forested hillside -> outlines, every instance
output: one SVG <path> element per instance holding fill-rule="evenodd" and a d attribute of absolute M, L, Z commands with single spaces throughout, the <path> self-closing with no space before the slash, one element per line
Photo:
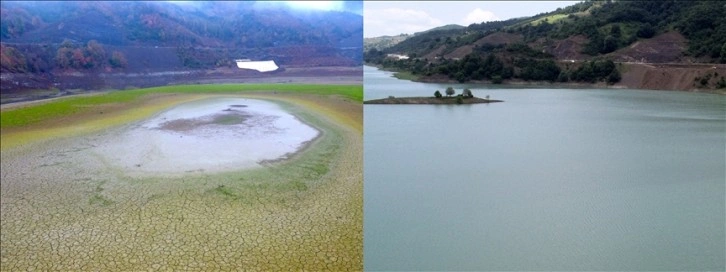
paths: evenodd
<path fill-rule="evenodd" d="M 726 3 L 718 1 L 587 1 L 564 8 L 530 17 L 474 24 L 462 29 L 437 30 L 418 34 L 390 47 L 382 49 L 373 48 L 365 53 L 364 59 L 367 63 L 411 72 L 415 76 L 434 80 L 441 77 L 463 82 L 474 80 L 488 80 L 496 83 L 510 79 L 561 82 L 607 83 L 611 85 L 620 81 L 626 69 L 621 63 L 656 63 L 661 64 L 726 63 Z M 726 87 L 725 81 L 713 73 L 702 87 Z M 405 60 L 387 58 L 388 54 L 400 54 L 410 56 Z"/>
<path fill-rule="evenodd" d="M 137 59 L 128 56 L 138 54 L 140 48 L 146 48 L 149 55 L 167 55 L 169 51 L 177 57 L 166 61 L 190 68 L 210 68 L 230 65 L 233 58 L 272 58 L 279 62 L 302 66 L 341 65 L 357 65 L 362 61 L 362 16 L 350 12 L 299 11 L 272 3 L 247 1 L 193 2 L 185 4 L 175 4 L 160 1 L 102 2 L 83 1 L 39 2 L 3 1 L 0 5 L 0 36 L 2 40 L 2 71 L 35 73 L 61 69 L 85 70 L 129 68 L 142 67 Z M 309 54 L 298 55 L 301 50 Z"/>

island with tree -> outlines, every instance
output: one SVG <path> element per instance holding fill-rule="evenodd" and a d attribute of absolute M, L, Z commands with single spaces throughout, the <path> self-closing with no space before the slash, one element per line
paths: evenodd
<path fill-rule="evenodd" d="M 364 104 L 476 104 L 483 103 L 504 102 L 501 100 L 490 99 L 488 95 L 484 98 L 475 97 L 469 88 L 464 89 L 461 94 L 455 95 L 456 93 L 455 89 L 449 86 L 445 91 L 445 96 L 438 90 L 435 91 L 434 96 L 428 97 L 398 97 L 390 96 L 387 98 L 364 101 Z"/>

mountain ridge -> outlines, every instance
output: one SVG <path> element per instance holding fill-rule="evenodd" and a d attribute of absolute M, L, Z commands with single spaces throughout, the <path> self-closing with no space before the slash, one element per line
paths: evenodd
<path fill-rule="evenodd" d="M 16 45 L 44 45 L 55 47 L 65 43 L 81 46 L 91 41 L 107 46 L 124 47 L 168 47 L 203 50 L 213 48 L 235 51 L 253 52 L 261 57 L 270 57 L 272 51 L 296 46 L 324 48 L 331 51 L 328 55 L 309 55 L 310 58 L 338 58 L 341 66 L 360 65 L 362 53 L 343 52 L 340 48 L 362 47 L 362 16 L 353 13 L 333 11 L 326 12 L 318 11 L 299 12 L 289 8 L 266 8 L 256 7 L 254 2 L 209 2 L 192 5 L 178 5 L 165 2 L 48 2 L 48 6 L 41 7 L 39 3 L 11 2 L 3 1 L 0 7 L 2 12 L 1 31 L 2 43 L 9 47 Z M 213 68 L 215 63 L 229 56 L 215 56 L 214 60 L 204 59 L 195 60 L 207 68 Z M 55 59 L 46 57 L 46 62 L 53 63 Z M 51 65 L 47 70 L 55 68 Z"/>
<path fill-rule="evenodd" d="M 241 1 L 189 2 L 176 4 L 165 1 L 98 2 L 78 1 L 46 2 L 2 1 L 0 5 L 0 69 L 2 73 L 0 90 L 4 93 L 40 89 L 121 89 L 134 87 L 163 85 L 194 80 L 236 80 L 290 75 L 297 79 L 301 73 L 311 77 L 330 67 L 339 67 L 340 73 L 334 72 L 329 75 L 342 74 L 346 78 L 362 65 L 363 32 L 362 15 L 354 12 L 340 11 L 305 10 L 286 6 L 282 3 Z M 278 72 L 262 74 L 238 69 L 234 59 L 274 60 L 280 68 Z M 343 3 L 347 6 L 363 5 L 359 1 Z M 305 68 L 309 72 L 297 72 Z"/>

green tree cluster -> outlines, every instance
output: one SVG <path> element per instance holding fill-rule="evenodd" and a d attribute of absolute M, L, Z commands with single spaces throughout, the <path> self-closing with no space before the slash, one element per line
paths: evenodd
<path fill-rule="evenodd" d="M 472 98 L 474 97 L 472 91 L 470 89 L 466 88 L 465 88 L 462 93 L 462 96 L 465 98 Z"/>
<path fill-rule="evenodd" d="M 435 98 L 442 98 L 442 95 L 440 91 L 438 90 L 436 90 L 434 94 Z"/>
<path fill-rule="evenodd" d="M 526 58 L 515 60 L 515 66 L 519 67 L 521 70 L 518 77 L 525 80 L 532 80 L 539 81 L 543 80 L 550 81 L 556 81 L 560 73 L 560 69 L 552 59 L 541 60 Z"/>
<path fill-rule="evenodd" d="M 447 96 L 451 96 L 455 94 L 455 90 L 451 87 L 447 87 L 446 91 L 445 91 Z"/>
<path fill-rule="evenodd" d="M 571 81 L 588 82 L 593 83 L 599 81 L 606 81 L 611 84 L 619 82 L 621 78 L 620 74 L 614 62 L 610 60 L 596 60 L 592 61 L 588 61 L 584 63 L 576 69 L 570 72 L 568 76 Z"/>

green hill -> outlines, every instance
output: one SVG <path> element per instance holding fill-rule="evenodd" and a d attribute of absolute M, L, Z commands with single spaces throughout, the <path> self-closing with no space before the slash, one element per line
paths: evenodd
<path fill-rule="evenodd" d="M 392 69 L 404 70 L 429 80 L 445 78 L 462 82 L 481 80 L 496 82 L 511 80 L 598 83 L 618 83 L 628 70 L 622 65 L 614 63 L 657 63 L 662 65 L 703 63 L 710 64 L 726 63 L 726 3 L 717 1 L 586 1 L 553 11 L 533 16 L 471 25 L 467 27 L 425 32 L 411 37 L 393 46 L 380 50 L 367 50 L 364 55 L 364 62 Z M 716 73 L 708 77 L 715 79 L 701 87 L 720 88 Z M 386 58 L 387 54 L 403 54 L 412 58 L 406 60 L 395 60 Z"/>

